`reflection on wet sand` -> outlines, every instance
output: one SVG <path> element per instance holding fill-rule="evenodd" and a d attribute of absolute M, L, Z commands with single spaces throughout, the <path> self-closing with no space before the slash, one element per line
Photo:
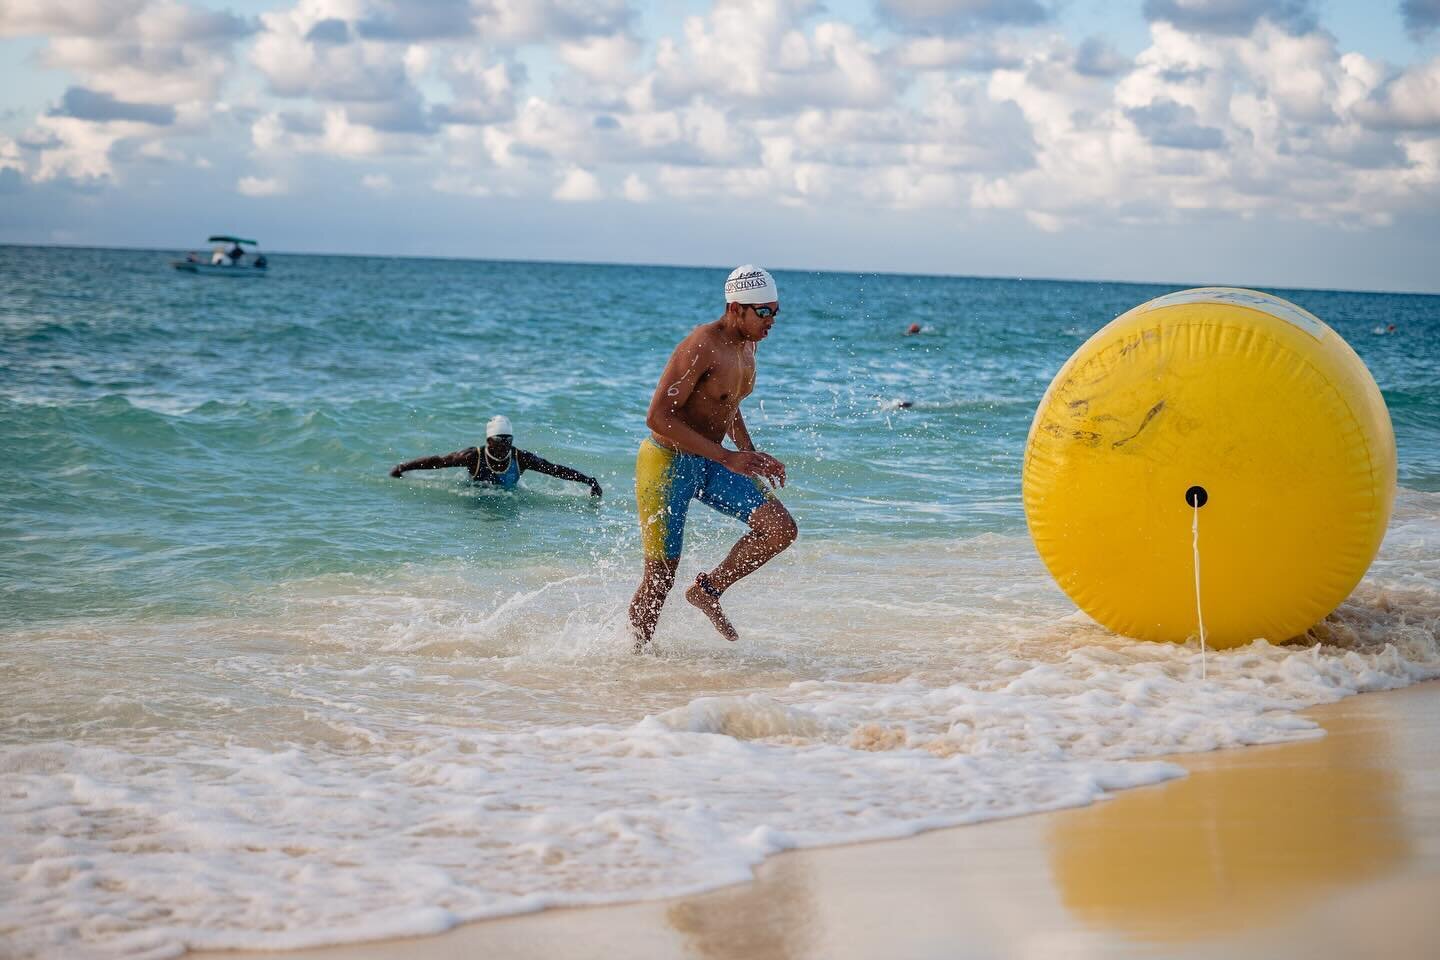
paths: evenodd
<path fill-rule="evenodd" d="M 682 900 L 666 910 L 666 921 L 681 935 L 691 954 L 711 960 L 790 960 L 815 956 L 817 911 L 807 864 L 799 858 L 785 857 L 773 861 L 753 882 Z"/>
<path fill-rule="evenodd" d="M 557 910 L 466 925 L 441 936 L 294 952 L 198 955 L 209 960 L 449 960 L 499 956 L 512 960 L 674 960 L 683 956 L 719 960 L 831 960 L 997 958 L 1125 957 L 1134 960 L 1316 960 L 1373 956 L 1393 960 L 1433 960 L 1440 937 L 1440 777 L 1440 682 L 1389 693 L 1354 698 L 1310 712 L 1329 732 L 1324 740 L 1179 757 L 1192 774 L 1165 786 L 1124 791 L 1099 805 L 939 831 L 897 841 L 789 852 L 760 864 L 753 882 L 676 900 Z"/>
<path fill-rule="evenodd" d="M 1063 903 L 1081 923 L 1133 939 L 1166 941 L 1202 940 L 1282 921 L 1334 889 L 1384 877 L 1405 862 L 1409 844 L 1397 805 L 1398 775 L 1386 765 L 1392 753 L 1384 729 L 1375 727 L 1305 743 L 1258 748 L 1211 763 L 1196 757 L 1188 777 L 1057 818 L 1050 837 L 1052 870 Z"/>

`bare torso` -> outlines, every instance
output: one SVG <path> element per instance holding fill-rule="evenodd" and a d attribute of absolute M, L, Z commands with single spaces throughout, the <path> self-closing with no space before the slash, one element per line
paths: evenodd
<path fill-rule="evenodd" d="M 675 408 L 675 415 L 689 427 L 709 440 L 720 443 L 731 430 L 740 404 L 754 390 L 756 373 L 755 342 L 737 341 L 724 335 L 717 321 L 697 326 L 676 348 L 676 355 L 695 354 L 696 361 L 683 375 L 682 380 L 694 378 L 694 385 L 684 403 Z M 667 392 L 672 396 L 680 395 L 680 387 L 671 384 Z M 668 445 L 666 438 L 651 434 L 658 442 Z"/>

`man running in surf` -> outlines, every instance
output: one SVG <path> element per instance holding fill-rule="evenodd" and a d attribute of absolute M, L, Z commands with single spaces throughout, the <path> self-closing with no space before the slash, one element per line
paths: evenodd
<path fill-rule="evenodd" d="M 747 264 L 733 271 L 725 283 L 726 310 L 719 319 L 696 327 L 675 349 L 661 376 L 646 417 L 652 435 L 642 442 L 637 458 L 637 498 L 644 549 L 644 573 L 629 610 L 637 653 L 651 641 L 659 615 L 675 579 L 690 500 L 694 499 L 748 524 L 750 528 L 715 569 L 700 574 L 686 592 L 686 600 L 706 614 L 723 637 L 733 642 L 739 636 L 719 604 L 723 592 L 789 546 L 797 536 L 796 523 L 771 489 L 785 484 L 785 467 L 778 459 L 755 449 L 739 406 L 754 389 L 756 345 L 767 336 L 780 309 L 774 279 L 764 270 Z M 721 445 L 727 436 L 735 442 L 735 451 Z"/>

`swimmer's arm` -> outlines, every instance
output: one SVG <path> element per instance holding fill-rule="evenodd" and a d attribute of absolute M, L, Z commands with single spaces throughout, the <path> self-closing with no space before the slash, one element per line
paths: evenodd
<path fill-rule="evenodd" d="M 710 440 L 688 425 L 679 415 L 698 384 L 710 370 L 713 354 L 700 340 L 687 338 L 675 351 L 662 374 L 648 410 L 646 424 L 660 438 L 680 450 L 723 463 L 729 452 L 720 444 Z"/>
<path fill-rule="evenodd" d="M 742 414 L 738 407 L 729 432 L 730 436 L 734 441 L 738 450 L 748 452 L 754 452 L 756 447 L 749 433 Z"/>
<path fill-rule="evenodd" d="M 517 450 L 518 459 L 521 470 L 530 470 L 562 479 L 589 485 L 592 496 L 598 497 L 602 495 L 602 490 L 597 480 L 581 472 L 569 467 L 552 463 L 528 451 Z"/>
<path fill-rule="evenodd" d="M 439 469 L 453 467 L 466 467 L 474 473 L 474 468 L 479 456 L 478 448 L 473 447 L 447 454 L 418 458 L 398 465 L 392 469 L 389 476 L 400 477 L 405 471 Z"/>

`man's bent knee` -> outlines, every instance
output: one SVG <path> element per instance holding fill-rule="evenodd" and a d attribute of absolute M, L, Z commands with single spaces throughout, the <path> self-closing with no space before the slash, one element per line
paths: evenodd
<path fill-rule="evenodd" d="M 786 513 L 777 525 L 775 532 L 771 535 L 776 538 L 782 550 L 794 543 L 798 536 L 798 526 L 790 515 Z"/>
<path fill-rule="evenodd" d="M 783 506 L 775 501 L 756 510 L 751 519 L 751 526 L 779 549 L 785 549 L 798 538 L 798 528 L 793 518 Z"/>

